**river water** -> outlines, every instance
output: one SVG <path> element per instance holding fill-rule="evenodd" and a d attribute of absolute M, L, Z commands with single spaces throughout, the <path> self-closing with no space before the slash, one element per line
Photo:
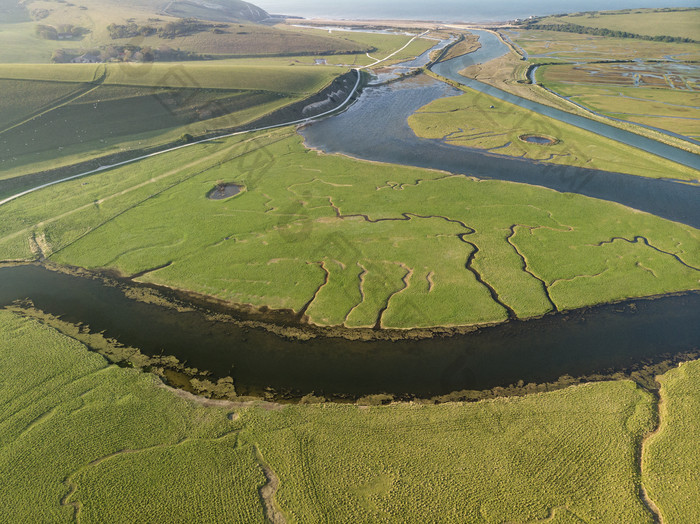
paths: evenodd
<path fill-rule="evenodd" d="M 443 170 L 473 176 L 525 183 L 612 201 L 665 218 L 700 228 L 700 187 L 665 179 L 656 179 L 568 166 L 541 163 L 447 144 L 441 141 L 417 137 L 407 123 L 407 118 L 418 109 L 439 98 L 460 95 L 460 91 L 441 82 L 422 76 L 382 86 L 366 88 L 357 102 L 341 114 L 307 126 L 301 132 L 309 146 L 331 153 L 341 153 L 364 159 Z M 478 31 L 483 46 L 474 53 L 439 64 L 433 68 L 439 74 L 471 85 L 489 94 L 497 90 L 504 99 L 514 99 L 523 107 L 548 114 L 550 108 L 529 102 L 476 81 L 471 82 L 457 73 L 471 63 L 481 63 L 502 55 L 507 48 L 491 33 Z M 595 132 L 599 126 L 620 141 L 642 146 L 638 139 L 644 138 L 580 117 L 559 111 L 555 115 L 577 125 L 584 126 Z M 649 140 L 669 156 L 692 164 L 699 164 L 699 156 Z"/>
<path fill-rule="evenodd" d="M 479 390 L 514 384 L 555 382 L 561 375 L 583 376 L 627 370 L 641 363 L 650 363 L 700 349 L 700 292 L 651 300 L 636 300 L 566 313 L 559 313 L 528 321 L 512 321 L 465 335 L 393 342 L 377 340 L 364 342 L 324 336 L 305 341 L 287 339 L 258 328 L 243 327 L 233 322 L 212 321 L 200 310 L 184 312 L 127 298 L 120 288 L 96 280 L 52 272 L 36 265 L 0 267 L 0 308 L 25 297 L 31 299 L 37 308 L 75 323 L 82 323 L 148 355 L 173 355 L 187 365 L 210 371 L 214 377 L 232 376 L 239 395 L 261 395 L 272 390 L 276 398 L 296 398 L 312 392 L 336 399 L 351 399 L 380 392 L 401 396 L 429 397 L 466 389 Z M 345 112 L 307 127 L 303 132 L 309 144 L 330 152 L 344 152 L 358 157 L 539 185 L 619 202 L 700 228 L 699 188 L 675 182 L 536 163 L 470 150 L 416 137 L 406 123 L 407 116 L 436 98 L 455 95 L 460 92 L 440 82 L 421 77 L 363 91 L 360 99 Z"/>
<path fill-rule="evenodd" d="M 473 30 L 478 36 L 482 46 L 478 51 L 437 64 L 431 69 L 436 73 L 486 94 L 555 119 L 590 131 L 610 139 L 627 144 L 696 169 L 700 169 L 700 156 L 642 136 L 612 126 L 528 100 L 519 97 L 478 81 L 464 77 L 459 72 L 469 66 L 480 63 L 484 63 L 492 59 L 502 56 L 508 52 L 508 48 L 495 34 L 485 31 Z"/>
<path fill-rule="evenodd" d="M 421 0 L 355 0 L 351 2 L 336 0 L 259 0 L 252 2 L 270 13 L 322 18 L 349 19 L 431 20 L 444 21 L 488 22 L 512 20 L 516 18 L 526 18 L 531 15 L 535 16 L 567 12 L 601 10 L 615 10 L 627 8 L 697 6 L 697 0 L 565 0 L 532 0 L 517 2 L 510 0 L 439 0 L 428 2 Z"/>
<path fill-rule="evenodd" d="M 238 394 L 261 395 L 271 387 L 278 397 L 298 397 L 311 392 L 329 397 L 353 399 L 367 394 L 386 393 L 402 396 L 431 397 L 465 389 L 478 390 L 513 384 L 519 381 L 538 383 L 553 382 L 563 375 L 580 376 L 624 370 L 641 362 L 659 361 L 678 353 L 699 350 L 700 324 L 696 319 L 700 306 L 700 293 L 649 300 L 637 300 L 562 314 L 550 315 L 537 320 L 509 322 L 466 335 L 413 341 L 350 341 L 340 338 L 321 337 L 307 341 L 289 340 L 260 329 L 243 328 L 233 323 L 212 321 L 200 312 L 178 312 L 172 309 L 129 299 L 118 287 L 104 285 L 101 281 L 52 272 L 36 265 L 0 267 L 0 308 L 18 299 L 31 298 L 36 307 L 70 322 L 87 324 L 93 332 L 102 332 L 126 345 L 139 348 L 147 355 L 173 355 L 190 366 L 211 371 L 215 377 L 232 376 Z"/>

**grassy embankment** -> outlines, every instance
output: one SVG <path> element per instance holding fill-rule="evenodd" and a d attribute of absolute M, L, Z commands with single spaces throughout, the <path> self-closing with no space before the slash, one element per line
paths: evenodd
<path fill-rule="evenodd" d="M 653 519 L 638 498 L 640 478 L 636 455 L 643 434 L 653 426 L 653 398 L 630 381 L 593 383 L 526 397 L 441 405 L 397 404 L 362 408 L 354 405 L 287 405 L 231 403 L 205 406 L 159 387 L 154 376 L 110 365 L 75 341 L 34 321 L 0 310 L 0 368 L 4 382 L 0 392 L 0 471 L 4 479 L 4 503 L 0 509 L 1 520 L 69 522 L 78 514 L 81 522 L 156 520 L 218 522 L 226 520 L 264 523 L 264 509 L 257 491 L 272 477 L 277 488 L 265 493 L 265 502 L 278 510 L 291 522 L 334 521 L 425 520 L 437 519 L 447 522 L 522 522 L 550 518 L 566 523 L 575 519 L 649 524 Z M 683 489 L 688 494 L 697 489 L 697 476 L 691 476 Z M 664 512 L 663 495 L 675 496 L 662 488 L 658 498 Z M 690 448 L 682 467 L 694 459 Z"/>
<path fill-rule="evenodd" d="M 126 152 L 174 142 L 185 132 L 196 136 L 212 130 L 235 128 L 318 92 L 347 69 L 330 67 L 283 67 L 190 62 L 181 64 L 116 64 L 39 66 L 18 64 L 0 66 L 0 84 L 3 88 L 3 111 L 0 123 L 0 180 L 116 153 Z M 7 194 L 16 188 L 8 187 L 0 192 Z"/>
<path fill-rule="evenodd" d="M 545 17 L 537 20 L 537 24 L 554 24 L 559 25 L 572 24 L 585 27 L 600 28 L 648 36 L 668 36 L 700 40 L 700 9 L 694 8 L 689 9 L 685 8 L 667 9 L 631 9 L 615 11 L 605 11 L 581 13 L 576 13 L 560 16 Z"/>
<path fill-rule="evenodd" d="M 697 481 L 700 477 L 700 462 L 697 455 L 697 444 L 700 438 L 700 426 L 697 421 L 700 416 L 700 362 L 696 361 L 682 364 L 679 368 L 669 371 L 657 379 L 661 383 L 660 428 L 645 442 L 643 458 L 643 479 L 650 497 L 657 503 L 664 523 L 700 521 L 700 507 L 697 503 L 700 498 L 700 486 Z"/>
<path fill-rule="evenodd" d="M 695 181 L 700 180 L 700 172 L 600 136 L 588 131 L 549 118 L 478 92 L 465 88 L 465 95 L 437 100 L 422 108 L 408 119 L 409 123 L 417 135 L 429 138 L 444 139 L 448 143 L 490 151 L 494 153 L 527 158 L 549 163 L 577 166 L 658 178 L 668 178 Z M 558 143 L 550 145 L 533 144 L 521 141 L 519 135 L 538 134 L 557 139 Z"/>
<path fill-rule="evenodd" d="M 440 172 L 371 163 L 307 151 L 289 129 L 201 144 L 39 191 L 0 207 L 0 259 L 32 259 L 40 250 L 53 262 L 91 268 L 108 267 L 129 275 L 172 263 L 165 268 L 145 274 L 142 280 L 207 294 L 232 302 L 305 311 L 311 321 L 323 325 L 406 327 L 464 325 L 505 320 L 509 309 L 520 318 L 615 300 L 698 288 L 700 261 L 700 231 L 606 202 L 540 188 L 497 181 L 477 181 Z M 244 192 L 228 200 L 213 202 L 205 197 L 219 180 L 244 185 Z"/>
<path fill-rule="evenodd" d="M 468 54 L 477 50 L 481 47 L 477 36 L 472 33 L 467 33 L 462 35 L 462 39 L 458 41 L 453 45 L 450 46 L 446 53 L 442 56 L 441 61 L 445 61 Z"/>

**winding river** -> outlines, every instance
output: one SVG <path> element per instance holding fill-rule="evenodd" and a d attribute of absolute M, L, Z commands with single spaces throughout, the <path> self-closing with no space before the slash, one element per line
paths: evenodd
<path fill-rule="evenodd" d="M 462 94 L 459 90 L 425 76 L 421 76 L 386 85 L 364 89 L 357 102 L 341 114 L 306 126 L 301 132 L 308 146 L 330 153 L 341 153 L 363 159 L 442 170 L 473 176 L 524 183 L 616 202 L 645 212 L 700 228 L 700 186 L 667 179 L 653 179 L 639 176 L 537 162 L 448 144 L 442 141 L 417 137 L 407 123 L 407 118 L 420 108 L 437 99 Z M 457 73 L 470 64 L 484 62 L 502 55 L 509 49 L 495 36 L 485 31 L 477 31 L 483 46 L 473 53 L 452 59 L 432 67 L 436 72 L 488 94 L 592 131 L 633 146 L 639 147 L 700 170 L 700 159 L 697 155 L 600 123 L 519 98 L 482 83 L 467 79 Z"/>
<path fill-rule="evenodd" d="M 465 335 L 420 340 L 388 341 L 349 341 L 341 338 L 319 337 L 308 341 L 290 340 L 257 328 L 241 327 L 231 322 L 213 321 L 199 311 L 184 312 L 127 298 L 118 286 L 106 286 L 101 281 L 53 272 L 35 265 L 0 267 L 0 307 L 10 304 L 13 300 L 30 297 L 38 309 L 60 316 L 66 321 L 87 324 L 92 332 L 101 332 L 149 355 L 171 354 L 188 365 L 212 372 L 215 377 L 232 376 L 238 394 L 261 395 L 273 388 L 276 398 L 297 398 L 311 392 L 337 399 L 351 399 L 370 394 L 387 393 L 402 396 L 429 397 L 466 389 L 478 390 L 513 384 L 553 382 L 563 375 L 580 376 L 629 370 L 641 362 L 649 363 L 663 360 L 676 354 L 700 349 L 700 324 L 696 319 L 700 307 L 700 292 L 652 300 L 637 300 L 553 315 L 530 321 L 512 321 Z"/>
<path fill-rule="evenodd" d="M 351 341 L 326 335 L 306 341 L 286 339 L 260 328 L 242 327 L 238 323 L 212 320 L 200 310 L 184 312 L 127 298 L 120 286 L 105 285 L 102 281 L 53 272 L 36 265 L 0 267 L 0 308 L 19 299 L 31 298 L 36 307 L 70 322 L 80 323 L 149 355 L 171 354 L 188 365 L 212 372 L 214 377 L 232 376 L 238 394 L 261 395 L 274 390 L 274 398 L 296 398 L 312 392 L 336 399 L 351 399 L 370 394 L 385 393 L 401 396 L 431 397 L 465 389 L 478 390 L 514 384 L 555 382 L 561 375 L 582 376 L 613 373 L 700 349 L 700 292 L 695 292 L 649 300 L 644 299 L 551 315 L 528 321 L 512 321 L 464 335 L 419 340 L 387 341 Z M 364 90 L 358 101 L 343 113 L 308 126 L 302 132 L 308 144 L 328 152 L 339 152 L 366 159 L 438 169 L 480 177 L 516 181 L 613 201 L 700 228 L 700 187 L 663 180 L 561 166 L 547 165 L 449 145 L 440 141 L 417 138 L 405 121 L 415 110 L 438 98 L 455 95 L 460 92 L 431 78 L 418 77 Z M 473 61 L 496 56 L 503 50 L 484 33 L 479 55 L 457 58 L 436 69 L 441 75 L 451 76 Z M 616 139 L 626 141 L 629 137 L 615 129 Z M 518 99 L 516 103 L 540 111 L 537 107 Z M 501 92 L 501 99 L 511 101 L 511 96 Z M 493 88 L 478 86 L 490 95 Z"/>

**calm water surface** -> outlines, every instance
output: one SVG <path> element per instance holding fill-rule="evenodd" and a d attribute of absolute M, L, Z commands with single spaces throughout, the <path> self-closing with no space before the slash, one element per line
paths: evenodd
<path fill-rule="evenodd" d="M 170 309 L 129 299 L 116 287 L 106 286 L 99 281 L 52 272 L 37 266 L 0 267 L 0 307 L 19 299 L 30 298 L 38 308 L 72 322 L 82 322 L 126 345 L 138 347 L 147 355 L 168 354 L 202 370 L 211 370 L 216 377 L 233 376 L 238 394 L 261 394 L 268 386 L 278 392 L 298 397 L 311 392 L 328 396 L 351 398 L 376 393 L 429 397 L 464 389 L 486 389 L 518 382 L 551 382 L 566 374 L 578 376 L 622 370 L 642 361 L 652 362 L 676 353 L 698 350 L 700 343 L 700 293 L 604 306 L 585 311 L 553 315 L 536 320 L 510 322 L 467 335 L 416 341 L 385 342 L 353 342 L 338 338 L 319 338 L 308 341 L 287 340 L 261 329 L 241 328 L 234 324 L 210 321 L 200 312 L 180 313 Z"/>
<path fill-rule="evenodd" d="M 422 0 L 355 0 L 351 2 L 336 0 L 257 0 L 255 4 L 271 13 L 309 17 L 345 19 L 384 19 L 458 21 L 478 22 L 511 20 L 517 18 L 525 18 L 531 15 L 544 15 L 568 12 L 598 10 L 611 10 L 646 7 L 674 7 L 683 6 L 698 7 L 697 0 L 587 0 L 531 0 L 516 2 L 509 0 L 491 0 L 487 2 L 474 0 L 439 0 L 427 2 Z"/>

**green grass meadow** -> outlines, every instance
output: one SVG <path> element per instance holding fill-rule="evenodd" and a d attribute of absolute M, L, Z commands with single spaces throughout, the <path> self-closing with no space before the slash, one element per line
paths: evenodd
<path fill-rule="evenodd" d="M 41 190 L 0 207 L 0 260 L 35 258 L 32 248 L 37 238 L 51 262 L 91 268 L 109 268 L 130 275 L 168 264 L 165 268 L 144 275 L 142 280 L 214 296 L 227 301 L 300 311 L 307 303 L 309 320 L 322 325 L 375 326 L 401 328 L 475 324 L 504 321 L 508 313 L 479 278 L 495 290 L 500 300 L 523 319 L 552 311 L 550 300 L 561 310 L 610 301 L 700 288 L 700 231 L 611 203 L 521 184 L 475 180 L 434 171 L 365 162 L 306 150 L 292 130 L 285 129 L 199 144 L 129 165 Z M 214 202 L 205 196 L 220 181 L 238 183 L 245 191 L 232 198 Z"/>
<path fill-rule="evenodd" d="M 550 63 L 554 60 L 576 61 L 581 60 L 633 60 L 637 59 L 648 60 L 654 59 L 663 60 L 668 56 L 680 61 L 697 61 L 700 57 L 700 51 L 697 44 L 689 43 L 672 43 L 651 41 L 628 38 L 618 38 L 553 31 L 537 30 L 518 30 L 509 33 L 517 44 L 521 46 L 530 55 L 545 55 L 544 57 L 532 59 Z"/>
<path fill-rule="evenodd" d="M 498 154 L 520 157 L 548 163 L 577 166 L 658 178 L 669 178 L 696 181 L 700 176 L 698 171 L 564 123 L 556 121 L 486 95 L 468 89 L 462 96 L 439 99 L 422 108 L 408 119 L 409 124 L 417 135 L 428 138 L 442 139 L 451 144 L 480 149 Z M 537 134 L 556 139 L 557 143 L 550 145 L 533 144 L 522 141 L 518 137 L 528 134 Z"/>
<path fill-rule="evenodd" d="M 259 490 L 266 482 L 261 463 L 280 481 L 273 502 L 289 522 L 372 522 L 400 520 L 454 522 L 530 522 L 539 520 L 650 523 L 653 519 L 638 497 L 641 480 L 635 451 L 654 422 L 652 397 L 628 380 L 579 385 L 552 392 L 469 403 L 426 404 L 405 403 L 368 407 L 332 404 L 284 406 L 260 403 L 224 403 L 206 407 L 161 388 L 154 376 L 109 365 L 79 343 L 36 321 L 0 310 L 0 368 L 4 382 L 0 392 L 0 471 L 5 479 L 0 517 L 3 521 L 98 522 L 128 522 L 167 519 L 173 522 L 265 522 Z M 667 522 L 683 522 L 673 518 L 674 487 L 665 480 L 653 493 Z M 669 398 L 697 402 L 697 372 L 684 381 L 685 393 L 669 387 Z M 683 438 L 681 425 L 671 442 L 655 441 L 655 454 L 677 453 L 674 443 Z M 697 475 L 690 475 L 683 485 L 690 494 L 697 486 Z M 693 446 L 687 448 L 685 464 L 693 463 Z M 678 418 L 670 416 L 665 427 L 674 428 Z M 667 376 L 680 385 L 677 370 Z"/>
<path fill-rule="evenodd" d="M 700 438 L 700 428 L 697 421 L 700 416 L 700 362 L 696 361 L 683 364 L 658 378 L 661 384 L 660 429 L 646 441 L 643 458 L 644 483 L 650 496 L 657 504 L 664 522 L 672 523 L 693 522 L 700 520 L 700 508 L 697 503 L 700 498 L 700 461 L 697 454 L 697 444 Z"/>
<path fill-rule="evenodd" d="M 577 13 L 561 16 L 553 16 L 542 19 L 539 23 L 546 24 L 574 24 L 586 27 L 602 28 L 619 31 L 650 36 L 672 36 L 700 40 L 700 9 L 684 9 L 632 9 L 621 11 L 606 11 L 583 13 Z"/>

